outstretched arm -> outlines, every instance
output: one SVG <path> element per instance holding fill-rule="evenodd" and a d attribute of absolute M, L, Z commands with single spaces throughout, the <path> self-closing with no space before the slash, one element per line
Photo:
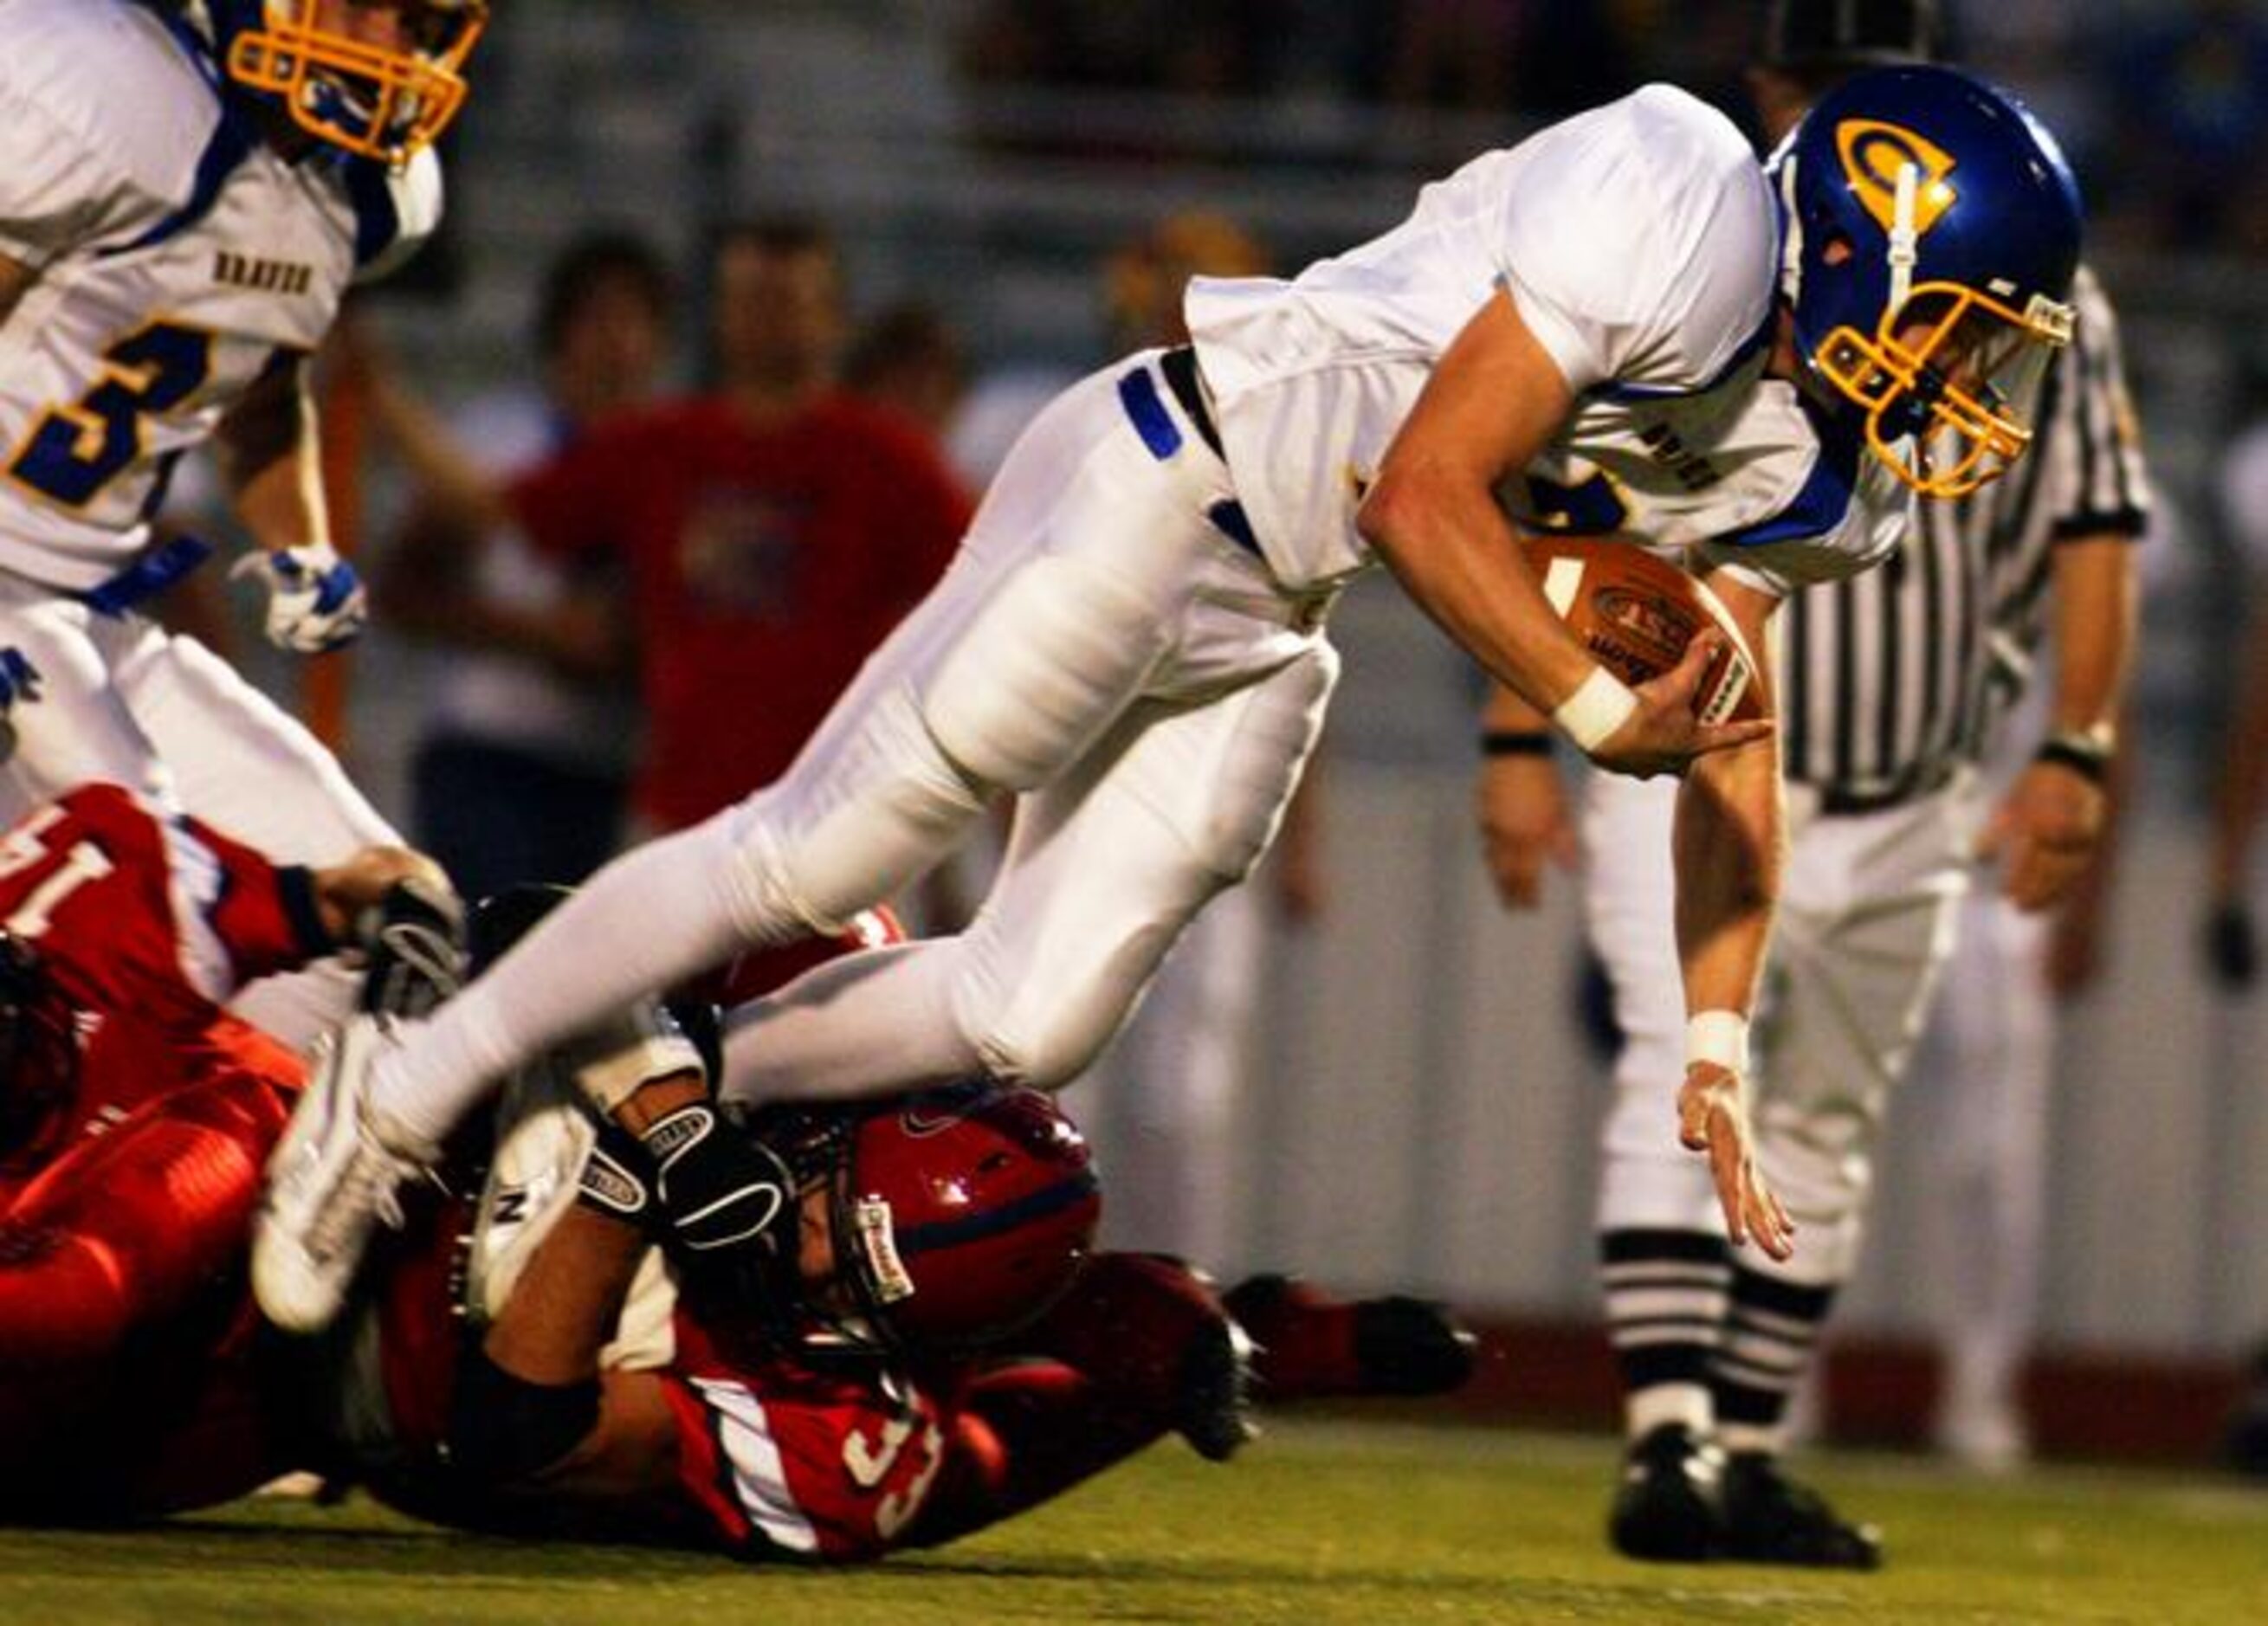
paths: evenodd
<path fill-rule="evenodd" d="M 1680 790 L 1674 840 L 1676 935 L 1689 1016 L 1688 1067 L 1679 1104 L 1681 1140 L 1690 1150 L 1706 1153 L 1732 1241 L 1753 1240 L 1775 1259 L 1793 1252 L 1793 1225 L 1756 1167 L 1747 1092 L 1747 1029 L 1769 941 L 1784 855 L 1782 782 L 1776 741 L 1764 739 L 1697 761 Z M 1769 622 L 1777 600 L 1719 573 L 1711 585 L 1732 614 L 1748 647 L 1758 652 L 1767 704 L 1774 696 Z"/>

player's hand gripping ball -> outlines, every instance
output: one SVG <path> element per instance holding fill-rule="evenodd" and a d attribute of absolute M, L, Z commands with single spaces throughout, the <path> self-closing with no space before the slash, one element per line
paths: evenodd
<path fill-rule="evenodd" d="M 1693 637 L 1713 624 L 1724 639 L 1696 692 L 1695 712 L 1706 724 L 1755 719 L 1764 715 L 1755 658 L 1728 611 L 1705 583 L 1629 538 L 1543 535 L 1522 539 L 1523 551 L 1553 607 L 1596 661 L 1631 687 L 1659 676 L 1676 664 Z"/>

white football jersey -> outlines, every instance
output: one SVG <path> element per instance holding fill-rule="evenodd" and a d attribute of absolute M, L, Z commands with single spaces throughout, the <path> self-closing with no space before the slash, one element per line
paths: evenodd
<path fill-rule="evenodd" d="M 1763 377 L 1772 332 L 1779 240 L 1777 208 L 1760 164 L 1731 121 L 1682 90 L 1655 85 L 1476 159 L 1424 191 L 1408 221 L 1354 251 L 1313 264 L 1294 279 L 1197 279 L 1185 305 L 1241 503 L 1274 573 L 1295 588 L 1336 580 L 1370 563 L 1353 520 L 1360 497 L 1439 359 L 1458 332 L 1501 287 L 1577 393 L 1576 408 L 1542 457 L 1498 495 L 1516 522 L 1530 529 L 1594 533 L 1629 529 L 1666 553 L 1696 548 L 1771 592 L 1860 570 L 1895 547 L 1909 508 L 1904 487 L 1849 428 L 1828 422 L 1789 383 Z"/>
<path fill-rule="evenodd" d="M 428 151 L 398 173 L 322 151 L 288 164 L 264 143 L 241 110 L 225 105 L 200 48 L 153 11 L 122 0 L 0 0 L 0 253 L 39 274 L 0 329 L 0 567 L 60 588 L 80 591 L 109 578 L 142 548 L 173 460 L 201 440 L 263 370 L 320 342 L 350 283 L 397 264 L 438 221 L 439 167 Z"/>

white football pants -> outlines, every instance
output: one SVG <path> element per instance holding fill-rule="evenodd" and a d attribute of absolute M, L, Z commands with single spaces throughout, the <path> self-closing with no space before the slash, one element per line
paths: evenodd
<path fill-rule="evenodd" d="M 1016 444 L 948 573 L 875 653 L 782 779 L 714 819 L 618 858 L 379 1067 L 379 1106 L 414 1134 L 446 1130 L 491 1078 L 602 1012 L 714 965 L 740 947 L 826 930 L 899 892 L 961 842 L 995 791 L 1018 794 L 1016 822 L 994 885 L 966 931 L 835 960 L 736 1015 L 728 1037 L 726 1091 L 737 1099 L 865 1095 L 984 1072 L 1049 1088 L 1076 1076 L 1116 1030 L 1181 931 L 1210 897 L 1244 877 L 1270 842 L 1318 732 L 1339 664 L 1322 629 L 1329 595 L 1288 592 L 1207 515 L 1233 497 L 1226 467 L 1174 407 L 1149 354 L 1109 366 L 1063 393 Z M 1138 432 L 1122 389 L 1170 414 L 1174 445 L 1162 457 Z"/>
<path fill-rule="evenodd" d="M 1228 891 L 1208 906 L 1159 972 L 1132 1021 L 1075 1092 L 1085 1099 L 1070 1104 L 1109 1181 L 1101 1241 L 1107 1247 L 1174 1254 L 1234 1280 L 1245 1184 L 1238 1180 L 1236 1122 L 1246 1095 L 1266 952 L 1276 925 L 1265 881 Z"/>
<path fill-rule="evenodd" d="M 1750 1249 L 1745 1266 L 1800 1285 L 1838 1285 L 1852 1273 L 1861 1240 L 1876 1141 L 1889 1089 L 1907 1067 L 1936 976 L 1951 953 L 1960 901 L 1968 884 L 1966 812 L 1957 785 L 1888 811 L 1822 818 L 1811 791 L 1789 787 L 1788 860 L 1755 1028 L 1751 1088 L 1760 1164 L 1798 1227 L 1794 1258 L 1779 1265 Z M 1587 927 L 1613 984 L 1616 1017 L 1626 1037 L 1614 1075 L 1615 1098 L 1604 1125 L 1600 1228 L 1721 1232 L 1722 1218 L 1705 1159 L 1679 1146 L 1675 1100 L 1683 1078 L 1685 1008 L 1674 932 L 1671 833 L 1677 782 L 1587 775 L 1583 832 Z"/>
<path fill-rule="evenodd" d="M 5 712 L 14 745 L 0 765 L 0 820 L 9 823 L 77 784 L 102 780 L 127 786 L 161 806 L 186 812 L 283 864 L 328 865 L 370 843 L 399 843 L 400 838 L 349 780 L 338 763 L 307 730 L 201 644 L 136 614 L 103 615 L 47 586 L 0 571 L 0 649 L 18 651 L 39 675 L 32 696 L 18 695 Z M 351 1006 L 357 979 L 334 960 L 303 971 L 261 980 L 243 991 L 231 1008 L 295 1047 L 341 1019 Z"/>

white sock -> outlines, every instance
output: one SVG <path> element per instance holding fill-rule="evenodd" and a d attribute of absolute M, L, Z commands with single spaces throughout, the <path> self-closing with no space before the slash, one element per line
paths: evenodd
<path fill-rule="evenodd" d="M 407 1028 L 404 1044 L 384 1054 L 376 1065 L 370 1098 L 374 1113 L 416 1144 L 438 1144 L 502 1075 L 614 1012 L 720 964 L 741 946 L 754 888 L 744 882 L 725 820 L 718 819 L 638 847 L 608 865 L 427 1021 Z"/>
<path fill-rule="evenodd" d="M 983 1070 L 978 1054 L 954 1017 L 950 989 L 961 951 L 956 938 L 942 938 L 868 951 L 818 966 L 780 990 L 735 1012 L 728 1021 L 723 1096 L 745 1102 L 858 1099 L 960 1081 Z"/>

